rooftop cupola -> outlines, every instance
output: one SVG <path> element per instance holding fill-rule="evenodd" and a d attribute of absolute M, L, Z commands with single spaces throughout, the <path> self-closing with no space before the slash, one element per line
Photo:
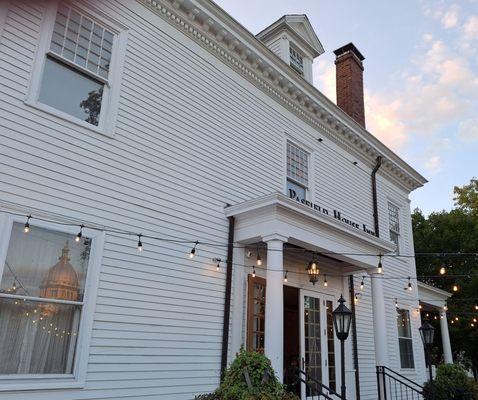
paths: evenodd
<path fill-rule="evenodd" d="M 313 84 L 312 69 L 312 63 L 314 59 L 324 52 L 322 45 L 314 31 L 306 15 L 285 15 L 255 36 L 260 40 L 274 52 L 296 72 L 309 82 Z"/>

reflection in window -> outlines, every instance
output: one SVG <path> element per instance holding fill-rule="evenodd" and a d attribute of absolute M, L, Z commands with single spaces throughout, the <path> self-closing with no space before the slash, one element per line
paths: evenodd
<path fill-rule="evenodd" d="M 20 224 L 14 223 L 7 255 L 0 284 L 0 291 L 3 295 L 0 299 L 0 352 L 2 359 L 0 366 L 0 374 L 31 374 L 72 373 L 84 291 L 86 274 L 90 250 L 90 240 L 86 237 L 79 243 L 75 243 L 73 235 L 56 232 L 36 227 L 28 234 L 24 233 Z"/>
<path fill-rule="evenodd" d="M 39 98 L 40 102 L 50 106 L 97 126 L 99 121 L 104 84 L 50 57 L 47 57 L 44 69 Z M 61 81 L 61 85 L 57 84 Z"/>

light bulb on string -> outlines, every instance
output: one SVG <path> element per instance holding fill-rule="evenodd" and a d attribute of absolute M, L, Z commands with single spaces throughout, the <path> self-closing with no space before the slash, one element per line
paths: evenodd
<path fill-rule="evenodd" d="M 471 323 L 470 325 L 473 329 L 475 327 L 474 323 Z"/>
<path fill-rule="evenodd" d="M 325 273 L 324 276 L 324 287 L 328 287 L 327 275 Z"/>
<path fill-rule="evenodd" d="M 359 297 L 357 293 L 354 298 L 354 303 L 357 304 L 359 299 Z"/>
<path fill-rule="evenodd" d="M 256 277 L 256 273 L 255 266 L 253 266 L 252 275 L 253 279 L 254 278 Z"/>
<path fill-rule="evenodd" d="M 29 233 L 30 231 L 30 226 L 29 222 L 32 216 L 31 217 L 31 213 L 27 218 L 27 219 L 24 226 L 24 231 L 25 233 Z"/>
<path fill-rule="evenodd" d="M 444 306 L 443 305 L 443 310 L 446 311 L 448 310 L 448 307 L 446 302 Z"/>
<path fill-rule="evenodd" d="M 364 288 L 364 278 L 365 278 L 363 275 L 362 280 L 360 284 L 360 289 L 363 290 Z"/>
<path fill-rule="evenodd" d="M 75 238 L 75 242 L 79 243 L 82 237 L 82 230 L 84 226 L 85 225 L 80 225 L 80 230 L 76 236 Z"/>
<path fill-rule="evenodd" d="M 443 266 L 442 266 L 439 271 L 440 276 L 441 275 L 444 275 L 446 272 L 446 268 Z"/>
<path fill-rule="evenodd" d="M 419 304 L 419 308 L 421 311 L 422 308 L 422 304 Z M 420 301 L 420 300 L 419 299 L 419 301 Z M 427 316 L 428 316 L 428 315 L 427 314 Z"/>
<path fill-rule="evenodd" d="M 477 323 L 477 319 L 475 318 L 473 318 L 473 322 L 476 323 Z"/>
<path fill-rule="evenodd" d="M 259 248 L 257 248 L 257 257 L 256 262 L 257 266 L 261 266 L 262 265 L 262 261 L 261 257 L 259 253 Z"/>
<path fill-rule="evenodd" d="M 12 287 L 12 291 L 16 291 L 17 287 L 16 284 L 16 280 L 14 280 Z"/>
<path fill-rule="evenodd" d="M 459 321 L 459 317 L 455 317 L 455 321 Z"/>
<path fill-rule="evenodd" d="M 286 269 L 284 277 L 284 282 L 287 283 L 288 281 L 288 277 L 287 276 L 288 272 Z"/>
<path fill-rule="evenodd" d="M 220 264 L 221 263 L 217 262 L 216 269 L 216 271 L 219 271 L 220 269 Z"/>
<path fill-rule="evenodd" d="M 378 266 L 378 273 L 381 274 L 383 273 L 382 257 L 382 256 L 383 255 L 379 255 L 379 260 L 377 268 Z"/>
<path fill-rule="evenodd" d="M 478 305 L 476 305 L 474 306 L 475 310 L 477 310 L 478 312 Z"/>
<path fill-rule="evenodd" d="M 395 306 L 397 309 L 399 305 L 398 304 L 398 300 L 399 299 L 395 298 Z"/>
<path fill-rule="evenodd" d="M 459 290 L 458 285 L 454 284 L 452 288 L 453 292 L 457 292 Z"/>
<path fill-rule="evenodd" d="M 197 240 L 194 245 L 189 254 L 189 258 L 191 259 L 194 258 L 194 257 L 196 253 L 196 248 L 199 242 Z"/>
<path fill-rule="evenodd" d="M 406 288 L 405 289 L 405 290 L 412 291 L 413 289 L 411 282 L 411 277 L 408 277 L 408 284 Z"/>
<path fill-rule="evenodd" d="M 141 240 L 142 234 L 138 234 L 138 241 L 137 248 L 139 252 L 143 251 L 143 245 Z"/>

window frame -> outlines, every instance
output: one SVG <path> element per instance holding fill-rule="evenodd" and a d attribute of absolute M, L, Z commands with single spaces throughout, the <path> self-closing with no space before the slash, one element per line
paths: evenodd
<path fill-rule="evenodd" d="M 305 62 L 304 64 L 305 57 L 296 47 L 290 44 L 289 45 L 289 64 L 292 69 L 298 74 L 303 77 L 305 77 Z M 295 58 L 300 57 L 302 66 L 302 69 L 299 68 L 293 60 L 293 55 Z"/>
<path fill-rule="evenodd" d="M 105 238 L 105 232 L 83 228 L 83 236 L 91 239 L 91 247 L 84 292 L 83 304 L 79 324 L 73 369 L 73 373 L 57 374 L 0 374 L 0 392 L 7 391 L 53 389 L 72 388 L 81 388 L 85 386 L 90 343 L 93 324 L 94 311 L 96 302 L 100 268 Z M 5 214 L 0 216 L 0 280 L 3 276 L 3 272 L 14 223 L 24 224 L 26 219 L 15 215 Z M 32 230 L 36 227 L 73 235 L 78 234 L 78 229 L 73 226 L 62 225 L 33 219 L 29 221 Z"/>
<path fill-rule="evenodd" d="M 249 351 L 253 351 L 264 352 L 264 349 L 257 348 L 253 348 L 253 338 L 254 334 L 253 327 L 253 320 L 255 315 L 253 310 L 254 302 L 254 285 L 263 286 L 264 294 L 264 308 L 267 300 L 266 293 L 266 279 L 261 277 L 255 276 L 254 278 L 250 273 L 247 278 L 247 294 L 246 327 L 246 349 Z M 264 315 L 264 327 L 265 325 L 265 313 Z M 261 334 L 265 335 L 265 331 Z"/>
<path fill-rule="evenodd" d="M 311 184 L 311 171 L 313 170 L 312 161 L 312 152 L 308 146 L 305 146 L 297 142 L 297 141 L 286 136 L 285 141 L 285 163 L 284 161 L 285 178 L 284 187 L 286 195 L 289 196 L 287 188 L 287 184 L 289 181 L 305 189 L 305 200 L 310 200 Z M 288 152 L 287 148 L 289 143 L 294 146 L 305 152 L 308 156 L 307 161 L 307 186 L 303 183 L 296 180 L 288 175 L 288 169 L 287 160 Z"/>
<path fill-rule="evenodd" d="M 414 339 L 412 325 L 412 313 L 410 309 L 401 307 L 397 308 L 395 306 L 397 318 L 400 316 L 399 312 L 402 311 L 406 312 L 408 314 L 410 333 L 409 337 L 400 336 L 399 333 L 398 325 L 396 325 L 397 339 L 397 347 L 398 361 L 401 370 L 408 371 L 415 370 L 415 362 L 414 343 Z M 411 344 L 412 361 L 413 367 L 403 367 L 401 362 L 401 358 L 400 341 L 402 339 L 409 340 Z"/>
<path fill-rule="evenodd" d="M 392 243 L 396 244 L 392 238 L 392 233 L 396 235 L 397 235 L 397 242 L 399 243 L 396 243 L 397 248 L 395 249 L 394 254 L 400 254 L 400 251 L 402 246 L 401 239 L 401 235 L 402 237 L 400 230 L 403 225 L 401 219 L 401 207 L 392 201 L 388 200 L 387 203 L 388 228 L 389 235 L 389 239 Z M 396 208 L 397 212 L 398 227 L 399 227 L 398 231 L 392 229 L 390 215 L 390 207 L 392 207 Z"/>
<path fill-rule="evenodd" d="M 38 42 L 27 95 L 24 102 L 29 106 L 74 124 L 111 137 L 114 135 L 118 110 L 124 57 L 126 52 L 127 31 L 125 27 L 93 7 L 74 4 L 68 1 L 56 1 L 47 6 L 43 18 L 40 31 L 40 37 Z M 60 3 L 84 15 L 113 33 L 113 43 L 111 53 L 111 62 L 107 79 L 102 77 L 50 50 L 50 46 L 52 38 L 57 11 Z M 89 123 L 61 110 L 40 102 L 39 98 L 45 64 L 48 56 L 70 68 L 77 71 L 104 85 L 99 122 L 97 126 Z"/>

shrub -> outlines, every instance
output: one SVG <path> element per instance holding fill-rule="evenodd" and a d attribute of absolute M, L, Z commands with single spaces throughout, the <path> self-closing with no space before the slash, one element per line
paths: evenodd
<path fill-rule="evenodd" d="M 236 358 L 225 372 L 224 378 L 218 389 L 213 393 L 196 396 L 196 400 L 298 400 L 298 397 L 285 391 L 284 387 L 278 380 L 274 373 L 269 359 L 262 354 L 255 352 L 247 352 L 242 349 Z"/>
<path fill-rule="evenodd" d="M 468 377 L 465 370 L 457 364 L 443 364 L 438 367 L 436 377 L 432 382 L 426 382 L 424 389 L 424 396 L 425 400 L 478 400 L 477 394 L 472 382 Z"/>

